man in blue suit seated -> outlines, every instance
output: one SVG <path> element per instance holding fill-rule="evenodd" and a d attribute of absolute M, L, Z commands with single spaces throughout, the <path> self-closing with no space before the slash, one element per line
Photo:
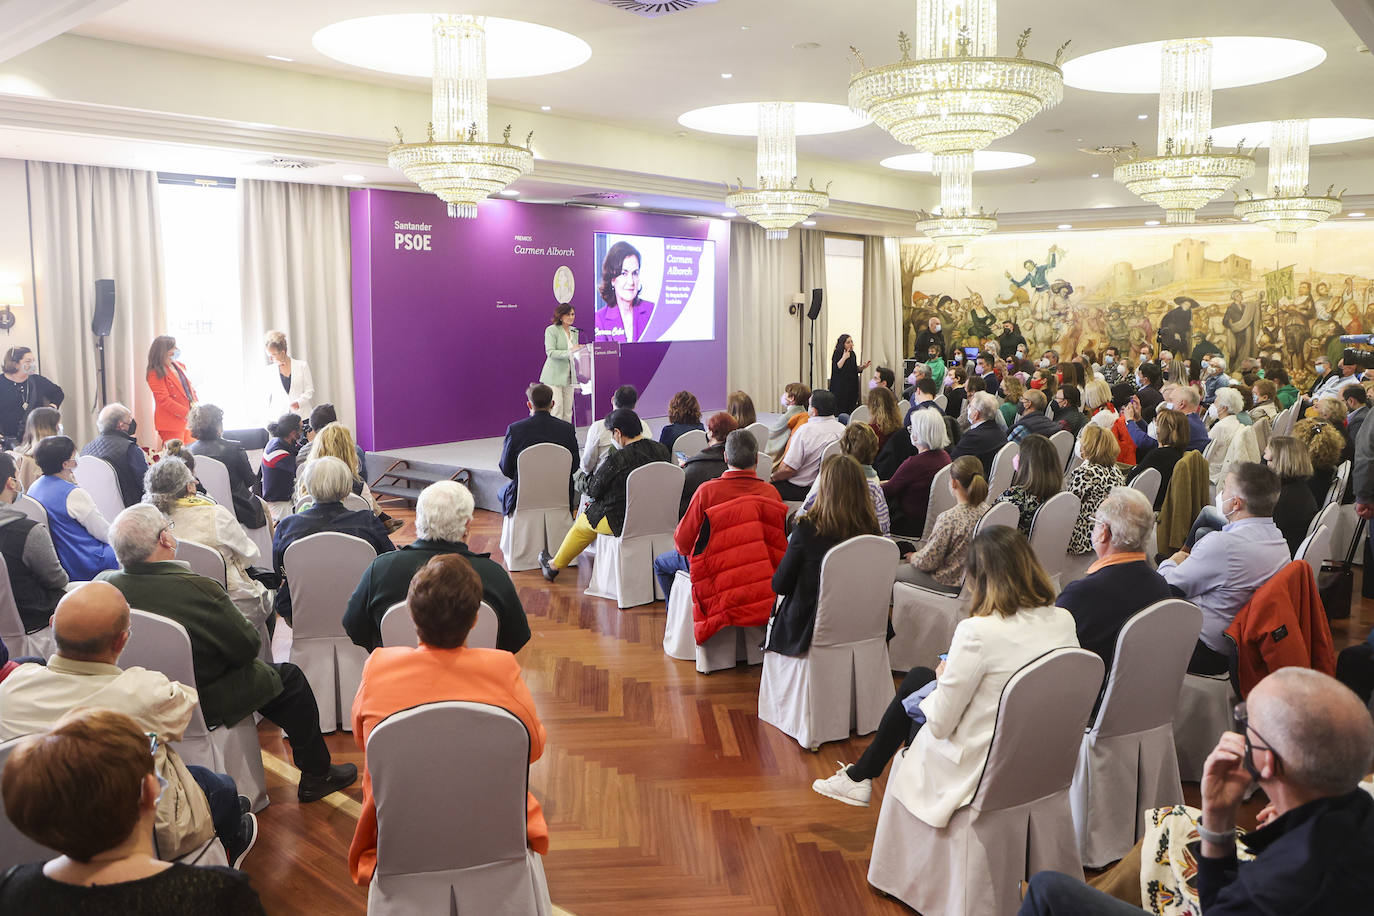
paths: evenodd
<path fill-rule="evenodd" d="M 518 489 L 518 457 L 523 450 L 537 444 L 550 443 L 562 446 L 568 450 L 571 458 L 568 475 L 568 495 L 570 512 L 576 513 L 576 501 L 572 480 L 572 467 L 576 466 L 579 450 L 574 425 L 552 415 L 554 389 L 540 382 L 530 386 L 527 392 L 527 406 L 530 412 L 530 417 L 511 424 L 507 430 L 499 463 L 500 470 L 510 481 L 500 492 L 503 515 L 510 516 L 515 512 Z"/>
<path fill-rule="evenodd" d="M 964 455 L 972 455 L 978 458 L 983 465 L 985 477 L 990 478 L 992 462 L 996 454 L 1007 442 L 1006 436 L 994 417 L 1000 412 L 997 398 L 983 391 L 973 395 L 966 412 L 970 427 L 950 451 L 951 458 L 956 459 Z"/>

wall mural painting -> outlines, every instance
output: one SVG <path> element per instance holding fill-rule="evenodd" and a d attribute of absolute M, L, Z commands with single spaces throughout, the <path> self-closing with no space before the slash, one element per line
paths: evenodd
<path fill-rule="evenodd" d="M 1219 351 L 1233 367 L 1240 358 L 1261 356 L 1282 361 L 1299 385 L 1310 383 L 1317 355 L 1340 356 L 1342 334 L 1374 333 L 1374 226 L 1328 225 L 1301 235 L 1295 244 L 1279 244 L 1268 232 L 1257 229 L 1193 226 L 1170 230 L 997 235 L 976 242 L 955 258 L 922 238 L 902 240 L 903 352 L 911 356 L 917 336 L 938 313 L 952 346 L 977 346 L 999 335 L 1004 321 L 1014 322 L 1027 341 L 1033 357 L 1050 348 L 1065 357 L 1090 349 L 1098 353 L 1109 343 L 1136 353 L 1143 342 L 1158 350 L 1160 344 L 1194 359 Z"/>

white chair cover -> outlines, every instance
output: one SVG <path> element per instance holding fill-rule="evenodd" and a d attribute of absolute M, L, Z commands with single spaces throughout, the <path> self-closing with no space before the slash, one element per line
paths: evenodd
<path fill-rule="evenodd" d="M 854 728 L 862 735 L 876 730 L 884 710 L 894 695 L 886 636 L 890 583 L 894 581 L 898 556 L 895 542 L 875 535 L 861 535 L 831 548 L 822 560 L 815 623 L 810 649 L 804 655 L 792 657 L 773 652 L 764 653 L 758 717 L 796 739 L 803 748 L 814 749 L 824 742 L 846 739 Z"/>
<path fill-rule="evenodd" d="M 707 442 L 707 434 L 701 430 L 690 430 L 683 433 L 676 438 L 671 449 L 674 452 L 681 452 L 690 457 L 705 449 Z"/>
<path fill-rule="evenodd" d="M 427 704 L 392 715 L 370 733 L 365 754 L 372 781 L 377 817 L 377 864 L 368 897 L 368 916 L 467 913 L 500 916 L 547 916 L 552 910 L 540 857 L 529 849 L 525 832 L 530 739 L 522 722 L 505 709 L 480 703 L 444 702 Z M 451 789 L 436 793 L 432 787 L 453 783 L 453 773 L 464 775 Z"/>
<path fill-rule="evenodd" d="M 337 532 L 321 532 L 293 542 L 284 553 L 284 568 L 291 592 L 292 614 L 292 640 L 290 661 L 300 667 L 316 697 L 322 731 L 351 730 L 351 709 L 368 653 L 352 643 L 343 630 L 342 619 L 350 596 L 376 554 L 372 546 L 362 539 Z"/>
<path fill-rule="evenodd" d="M 391 606 L 383 616 L 380 626 L 383 647 L 407 646 L 418 647 L 418 635 L 406 602 L 400 602 Z M 464 645 L 469 648 L 496 648 L 497 640 L 498 620 L 493 609 L 484 600 L 479 606 L 477 617 Z"/>
<path fill-rule="evenodd" d="M 887 646 L 893 670 L 905 672 L 918 665 L 934 669 L 938 664 L 938 655 L 949 648 L 957 624 L 967 616 L 966 607 L 967 595 L 963 587 L 956 595 L 903 582 L 895 582 L 892 588 L 892 624 L 895 634 Z M 974 534 L 988 527 L 999 525 L 1015 528 L 1020 514 L 1012 503 L 999 503 L 990 507 L 977 524 Z"/>
<path fill-rule="evenodd" d="M 56 651 L 55 640 L 50 623 L 31 633 L 26 632 L 13 595 L 12 586 L 4 559 L 0 556 L 0 636 L 12 657 L 34 656 L 46 659 Z"/>
<path fill-rule="evenodd" d="M 46 526 L 48 522 L 46 510 L 39 502 L 26 494 L 19 496 L 11 506 L 16 509 L 32 520 Z"/>
<path fill-rule="evenodd" d="M 1314 576 L 1320 576 L 1322 564 L 1331 557 L 1331 547 L 1332 537 L 1331 528 L 1326 525 L 1321 525 L 1317 530 L 1308 536 L 1299 547 L 1294 556 L 1294 560 L 1304 560 L 1311 566 Z M 1329 508 L 1338 508 L 1335 503 Z"/>
<path fill-rule="evenodd" d="M 1213 458 L 1221 440 L 1217 439 L 1210 439 L 1203 450 L 1203 457 L 1210 463 Z"/>
<path fill-rule="evenodd" d="M 218 550 L 190 539 L 178 538 L 175 559 L 185 562 L 193 573 L 214 580 L 227 590 L 227 573 L 225 561 Z"/>
<path fill-rule="evenodd" d="M 44 861 L 57 857 L 59 853 L 34 841 L 18 830 L 8 818 L 3 805 L 0 805 L 0 875 L 17 865 Z M 2 773 L 11 753 L 27 736 L 0 742 L 0 773 Z"/>
<path fill-rule="evenodd" d="M 1064 565 L 1060 580 L 1060 590 L 1073 582 L 1085 577 L 1089 568 L 1099 559 L 1095 552 L 1091 551 L 1085 554 L 1078 555 L 1066 554 Z"/>
<path fill-rule="evenodd" d="M 740 660 L 750 666 L 762 664 L 764 655 L 762 645 L 766 637 L 766 627 L 745 627 L 725 626 L 704 643 L 695 646 L 696 670 L 703 675 L 715 671 L 735 668 Z"/>
<path fill-rule="evenodd" d="M 921 537 L 923 540 L 931 536 L 935 522 L 939 515 L 949 509 L 954 507 L 956 499 L 950 488 L 951 466 L 946 465 L 940 469 L 932 480 L 929 493 L 927 512 Z"/>
<path fill-rule="evenodd" d="M 883 798 L 868 874 L 869 883 L 928 916 L 989 916 L 1016 913 L 1020 898 L 1020 884 L 1039 870 L 1055 870 L 1083 879 L 1068 799 L 1077 748 L 1102 677 L 1102 660 L 1090 651 L 1055 649 L 1025 666 L 1012 677 L 1003 691 L 990 753 L 972 804 L 958 810 L 945 828 L 935 829 L 911 814 L 890 790 Z M 894 758 L 893 771 L 905 764 L 903 753 Z"/>
<path fill-rule="evenodd" d="M 849 424 L 869 423 L 871 417 L 871 413 L 866 405 L 861 404 L 850 413 Z"/>
<path fill-rule="evenodd" d="M 1142 493 L 1150 501 L 1151 507 L 1155 503 L 1162 480 L 1160 472 L 1154 468 L 1147 468 L 1139 473 L 1130 483 L 1130 487 Z"/>
<path fill-rule="evenodd" d="M 267 785 L 254 717 L 249 715 L 233 725 L 208 728 L 199 703 L 197 703 L 182 739 L 172 744 L 187 764 L 204 766 L 215 772 L 226 773 L 235 781 L 239 794 L 249 798 L 253 811 L 260 811 L 268 805 Z M 169 679 L 192 687 L 196 686 L 190 639 L 182 625 L 166 617 L 131 608 L 131 635 L 119 661 L 122 668 L 138 666 L 161 673 Z"/>
<path fill-rule="evenodd" d="M 195 475 L 208 494 L 215 502 L 228 508 L 232 511 L 234 506 L 229 474 L 226 465 L 217 459 L 207 456 L 195 455 Z"/>
<path fill-rule="evenodd" d="M 1031 547 L 1040 563 L 1050 577 L 1056 591 L 1060 589 L 1068 559 L 1067 549 L 1081 506 L 1080 497 L 1070 492 L 1062 491 L 1053 496 L 1038 509 L 1033 519 L 1030 540 Z"/>
<path fill-rule="evenodd" d="M 270 565 L 273 555 L 273 534 L 271 521 L 272 515 L 271 510 L 265 502 L 258 498 L 262 506 L 267 523 L 257 528 L 249 528 L 242 526 L 249 540 L 258 548 L 260 560 L 265 565 Z M 232 504 L 227 504 L 231 511 L 232 511 Z"/>
<path fill-rule="evenodd" d="M 344 507 L 350 511 L 371 511 L 371 506 L 362 496 L 350 492 L 343 498 L 341 502 Z"/>
<path fill-rule="evenodd" d="M 568 480 L 573 464 L 573 456 L 566 447 L 553 443 L 540 443 L 522 450 L 517 457 L 518 490 L 514 514 L 502 518 L 500 547 L 509 571 L 520 571 L 538 568 L 538 556 L 542 549 L 554 554 L 573 524 L 568 499 Z"/>
<path fill-rule="evenodd" d="M 1332 483 L 1325 498 L 1325 504 L 1339 503 L 1345 492 L 1352 468 L 1350 460 L 1346 460 L 1339 465 L 1333 477 Z"/>
<path fill-rule="evenodd" d="M 933 398 L 935 403 L 942 414 L 945 412 L 948 406 L 948 397 L 942 393 Z"/>
<path fill-rule="evenodd" d="M 1070 795 L 1074 824 L 1084 865 L 1098 869 L 1123 857 L 1143 834 L 1145 810 L 1184 802 L 1173 735 L 1173 721 L 1187 665 L 1201 628 L 1201 610 L 1186 601 L 1171 599 L 1149 606 L 1132 617 L 1120 631 L 1099 714 L 1082 740 Z"/>
<path fill-rule="evenodd" d="M 900 418 L 904 421 L 911 408 L 910 401 L 898 395 L 898 409 Z M 941 395 L 935 399 L 938 406 L 945 396 Z M 943 413 L 945 407 L 941 405 L 937 408 Z M 948 399 L 944 399 L 946 403 Z"/>
<path fill-rule="evenodd" d="M 648 604 L 662 597 L 653 572 L 652 563 L 658 553 L 674 549 L 673 535 L 678 519 L 678 510 L 684 479 L 684 471 L 674 463 L 655 462 L 635 469 L 628 477 L 625 520 L 621 536 L 598 535 L 596 556 L 586 594 L 616 600 L 620 608 Z"/>
<path fill-rule="evenodd" d="M 757 451 L 761 454 L 766 453 L 766 446 L 769 436 L 769 429 L 766 423 L 760 422 L 756 422 L 744 428 L 754 437 L 756 443 Z"/>
<path fill-rule="evenodd" d="M 1181 780 L 1192 782 L 1200 781 L 1204 764 L 1222 734 L 1235 728 L 1234 707 L 1238 700 L 1228 675 L 1209 676 L 1186 674 L 1183 679 L 1173 726 L 1174 741 L 1177 751 Z"/>
<path fill-rule="evenodd" d="M 759 449 L 755 468 L 756 474 L 761 481 L 768 482 L 771 480 L 772 472 L 772 458 L 763 449 Z"/>
<path fill-rule="evenodd" d="M 833 455 L 841 454 L 840 440 L 837 439 L 826 446 L 823 450 L 821 464 L 823 465 L 826 459 L 830 458 Z"/>
<path fill-rule="evenodd" d="M 90 495 L 100 513 L 107 521 L 111 521 L 125 508 L 116 473 L 111 465 L 102 459 L 87 455 L 78 456 L 75 472 L 76 483 Z"/>
<path fill-rule="evenodd" d="M 991 475 L 988 481 L 989 499 L 995 499 L 999 496 L 1010 486 L 1014 471 L 1012 464 L 1014 458 L 1019 452 L 1019 444 L 1012 442 L 1008 442 L 995 454 L 991 469 Z"/>
<path fill-rule="evenodd" d="M 1055 447 L 1059 457 L 1061 467 L 1067 467 L 1069 460 L 1073 453 L 1075 438 L 1073 434 L 1066 430 L 1061 429 L 1050 436 L 1050 441 Z"/>
<path fill-rule="evenodd" d="M 690 574 L 685 571 L 679 571 L 675 574 L 673 588 L 667 602 L 667 611 L 663 647 L 665 654 L 672 658 L 685 661 L 693 661 L 696 656 L 696 645 L 694 633 Z"/>
<path fill-rule="evenodd" d="M 1340 510 L 1339 505 L 1328 502 L 1324 504 L 1310 522 L 1307 531 L 1308 536 L 1314 533 L 1323 526 L 1333 530 Z"/>
<path fill-rule="evenodd" d="M 1300 402 L 1298 402 L 1277 414 L 1269 438 L 1273 438 L 1291 435 L 1292 430 L 1296 423 L 1296 415 Z"/>

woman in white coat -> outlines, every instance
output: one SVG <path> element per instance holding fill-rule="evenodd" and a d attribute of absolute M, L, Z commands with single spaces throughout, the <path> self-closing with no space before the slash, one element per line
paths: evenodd
<path fill-rule="evenodd" d="M 267 400 L 267 415 L 274 420 L 287 413 L 294 413 L 303 418 L 307 418 L 314 404 L 315 389 L 310 369 L 306 361 L 289 356 L 287 338 L 283 332 L 274 330 L 268 332 L 265 338 L 265 344 L 270 363 L 265 374 L 265 381 Z"/>
<path fill-rule="evenodd" d="M 903 764 L 887 788 L 914 815 L 934 828 L 944 828 L 957 810 L 972 801 L 989 754 L 1002 690 L 1018 669 L 1056 647 L 1079 647 L 1074 620 L 1068 611 L 1054 606 L 1056 593 L 1023 534 L 1014 528 L 998 526 L 981 530 L 968 547 L 966 582 L 971 616 L 958 624 L 946 657 L 936 670 L 912 668 L 883 717 L 873 742 L 854 766 L 841 765 L 835 776 L 813 783 L 816 792 L 859 807 L 869 804 L 871 783 L 905 742 L 908 746 Z M 913 694 L 922 694 L 918 708 L 925 724 L 918 723 L 903 704 L 914 705 Z"/>

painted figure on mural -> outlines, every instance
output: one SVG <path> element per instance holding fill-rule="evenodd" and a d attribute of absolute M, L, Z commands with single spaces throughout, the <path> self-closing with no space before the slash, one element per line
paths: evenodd
<path fill-rule="evenodd" d="M 974 293 L 969 299 L 963 300 L 968 306 L 968 335 L 978 339 L 980 344 L 989 337 L 993 336 L 994 330 L 998 323 L 995 315 L 983 304 L 982 297 L 978 294 Z M 983 314 L 979 315 L 979 307 L 982 307 Z"/>
<path fill-rule="evenodd" d="M 1279 304 L 1285 362 L 1293 371 L 1300 371 L 1305 361 L 1305 345 L 1309 337 L 1308 328 L 1311 313 L 1298 304 L 1292 302 L 1285 297 L 1281 299 Z"/>
<path fill-rule="evenodd" d="M 1024 290 L 1028 285 L 1031 290 L 1031 308 L 1036 320 L 1047 320 L 1051 294 L 1048 272 L 1067 254 L 1056 245 L 1051 245 L 1048 251 L 1045 264 L 1038 264 L 1032 259 L 1025 260 L 1022 265 L 1026 272 L 1022 279 L 1016 280 L 1010 272 L 1005 272 L 1005 277 L 1018 287 Z"/>
<path fill-rule="evenodd" d="M 1230 301 L 1223 316 L 1223 323 L 1228 333 L 1226 355 L 1229 364 L 1235 366 L 1241 358 L 1255 356 L 1260 323 L 1260 307 L 1259 300 L 1247 303 L 1242 290 L 1236 289 L 1232 291 Z"/>
<path fill-rule="evenodd" d="M 1188 353 L 1191 347 L 1193 310 L 1198 307 L 1197 301 L 1187 296 L 1178 296 L 1173 299 L 1175 307 L 1167 312 L 1161 320 L 1159 331 L 1161 348 L 1168 349 L 1177 355 Z"/>

